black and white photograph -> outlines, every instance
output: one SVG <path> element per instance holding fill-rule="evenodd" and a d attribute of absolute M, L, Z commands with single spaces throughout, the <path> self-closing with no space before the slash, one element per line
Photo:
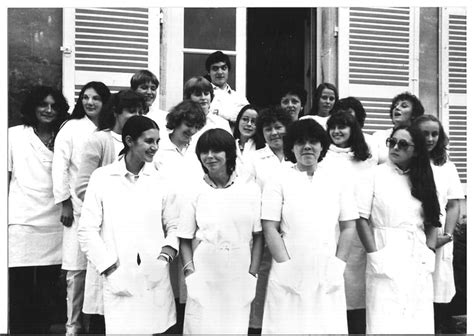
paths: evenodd
<path fill-rule="evenodd" d="M 150 3 L 144 2 L 25 3 L 9 1 L 4 10 L 6 115 L 3 122 L 3 154 L 7 177 L 4 187 L 4 230 L 1 237 L 0 333 L 81 335 L 132 334 L 195 335 L 346 334 L 465 334 L 470 332 L 467 259 L 468 175 L 468 108 L 468 54 L 472 6 L 464 2 L 338 2 L 219 2 L 215 1 Z"/>

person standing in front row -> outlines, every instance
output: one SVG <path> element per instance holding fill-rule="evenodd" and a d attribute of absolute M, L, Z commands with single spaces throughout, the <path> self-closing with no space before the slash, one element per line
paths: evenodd
<path fill-rule="evenodd" d="M 249 319 L 250 305 L 254 297 L 263 241 L 260 220 L 260 191 L 255 182 L 242 179 L 235 171 L 237 155 L 235 141 L 231 134 L 221 129 L 211 129 L 202 134 L 196 146 L 196 153 L 202 165 L 205 175 L 189 193 L 188 199 L 180 213 L 180 225 L 178 231 L 184 274 L 188 293 L 184 321 L 184 334 L 247 334 Z"/>
<path fill-rule="evenodd" d="M 110 91 L 104 83 L 93 81 L 84 85 L 80 92 L 75 106 L 69 119 L 61 128 L 56 138 L 52 169 L 53 185 L 53 191 L 56 204 L 62 204 L 61 221 L 64 227 L 63 242 L 63 252 L 62 269 L 67 271 L 66 279 L 67 289 L 67 311 L 66 334 L 73 335 L 83 332 L 82 314 L 87 261 L 80 248 L 77 238 L 77 227 L 81 212 L 82 202 L 77 196 L 74 189 L 82 152 L 85 143 L 89 136 L 97 129 L 99 116 L 110 95 Z"/>
<path fill-rule="evenodd" d="M 435 251 L 440 215 L 440 208 L 436 192 L 436 188 L 423 133 L 413 125 L 397 127 L 386 141 L 389 161 L 374 168 L 373 182 L 360 197 L 361 217 L 357 223 L 357 229 L 361 240 L 367 252 L 366 292 L 367 334 L 389 333 L 394 334 L 434 334 L 433 291 L 433 272 L 435 268 Z"/>
<path fill-rule="evenodd" d="M 232 67 L 229 56 L 220 51 L 216 51 L 208 56 L 205 63 L 206 70 L 209 76 L 214 92 L 214 98 L 211 105 L 210 112 L 216 114 L 229 121 L 232 127 L 235 124 L 237 115 L 242 108 L 249 103 L 245 96 L 232 89 L 228 83 L 229 71 L 230 73 Z"/>
<path fill-rule="evenodd" d="M 448 329 L 451 320 L 449 304 L 453 298 L 456 292 L 454 277 L 453 262 L 453 235 L 460 212 L 460 200 L 464 198 L 464 191 L 455 166 L 453 162 L 449 160 L 447 150 L 448 138 L 440 121 L 433 115 L 426 114 L 415 119 L 414 123 L 424 134 L 427 148 L 429 155 L 437 191 L 441 213 L 440 219 L 442 227 L 438 235 L 436 250 L 436 260 L 435 271 L 433 275 L 434 293 L 435 333 L 442 333 Z"/>
<path fill-rule="evenodd" d="M 284 143 L 285 153 L 295 164 L 281 172 L 279 178 L 265 184 L 262 196 L 262 225 L 267 243 L 273 259 L 268 284 L 263 315 L 262 334 L 344 334 L 348 332 L 346 314 L 346 304 L 343 275 L 355 232 L 355 220 L 359 218 L 359 214 L 350 177 L 346 170 L 320 164 L 329 148 L 329 139 L 323 127 L 313 120 L 297 120 L 288 127 Z"/>
<path fill-rule="evenodd" d="M 61 92 L 48 86 L 36 86 L 29 92 L 21 109 L 22 125 L 12 127 L 8 129 L 8 253 L 9 299 L 9 332 L 13 334 L 36 334 L 49 333 L 55 298 L 59 297 L 57 284 L 59 280 L 62 256 L 63 227 L 60 222 L 61 206 L 55 203 L 53 193 L 52 168 L 54 141 L 61 124 L 67 119 L 69 106 Z"/>
<path fill-rule="evenodd" d="M 87 190 L 82 210 L 78 232 L 79 241 L 84 252 L 104 278 L 104 314 L 107 334 L 147 334 L 162 333 L 176 323 L 176 311 L 173 293 L 169 276 L 169 262 L 176 256 L 179 246 L 176 234 L 178 219 L 178 210 L 174 203 L 174 195 L 160 177 L 152 162 L 158 147 L 160 136 L 157 124 L 152 120 L 143 116 L 133 116 L 125 123 L 122 132 L 123 149 L 119 160 L 109 165 L 99 168 L 93 172 Z"/>

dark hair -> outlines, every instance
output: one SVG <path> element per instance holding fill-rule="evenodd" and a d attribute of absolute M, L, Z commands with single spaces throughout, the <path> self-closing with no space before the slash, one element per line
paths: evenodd
<path fill-rule="evenodd" d="M 204 93 L 209 92 L 211 95 L 211 102 L 214 98 L 214 91 L 212 86 L 210 82 L 202 76 L 197 76 L 191 78 L 185 83 L 183 93 L 183 99 L 191 99 L 191 94 L 200 95 L 204 92 Z"/>
<path fill-rule="evenodd" d="M 206 121 L 206 116 L 202 109 L 201 105 L 199 103 L 189 100 L 184 100 L 172 108 L 166 117 L 167 122 L 166 127 L 171 130 L 173 130 L 178 127 L 184 122 L 191 127 L 196 126 L 199 130 L 205 125 Z"/>
<path fill-rule="evenodd" d="M 263 128 L 267 125 L 269 125 L 275 122 L 281 122 L 286 129 L 293 121 L 290 115 L 286 110 L 279 106 L 272 106 L 261 110 L 259 114 L 257 119 L 256 132 L 256 149 L 259 149 L 265 147 L 265 142 L 263 134 Z"/>
<path fill-rule="evenodd" d="M 111 129 L 115 126 L 116 119 L 115 115 L 118 115 L 122 113 L 124 108 L 132 108 L 137 107 L 143 110 L 145 106 L 145 102 L 144 97 L 140 94 L 130 89 L 126 89 L 111 95 L 106 105 L 99 115 L 99 130 L 107 129 Z"/>
<path fill-rule="evenodd" d="M 426 229 L 430 225 L 436 227 L 442 227 L 439 221 L 440 211 L 440 207 L 437 196 L 437 191 L 426 145 L 424 135 L 418 127 L 413 125 L 409 126 L 400 126 L 395 128 L 391 134 L 391 138 L 398 130 L 406 130 L 410 135 L 414 144 L 414 155 L 410 161 L 408 167 L 408 175 L 411 185 L 411 195 L 421 201 L 424 214 L 424 225 Z"/>
<path fill-rule="evenodd" d="M 349 145 L 351 149 L 354 154 L 354 159 L 357 161 L 364 161 L 371 157 L 370 151 L 366 142 L 363 134 L 359 124 L 355 117 L 351 114 L 347 112 L 340 111 L 335 113 L 330 116 L 327 122 L 327 133 L 332 143 L 332 139 L 330 136 L 330 131 L 336 127 L 343 127 L 347 126 L 350 127 L 350 136 L 348 140 Z"/>
<path fill-rule="evenodd" d="M 57 115 L 55 119 L 51 124 L 51 131 L 55 134 L 57 133 L 61 125 L 69 116 L 68 112 L 69 106 L 63 94 L 58 90 L 49 86 L 35 86 L 29 92 L 21 108 L 21 119 L 24 125 L 33 127 L 34 129 L 38 124 L 38 120 L 36 116 L 36 109 L 42 104 L 44 99 L 49 96 L 52 96 L 55 102 L 53 105 Z"/>
<path fill-rule="evenodd" d="M 157 78 L 151 71 L 147 70 L 139 70 L 131 77 L 130 84 L 131 89 L 135 91 L 140 85 L 146 83 L 151 82 L 158 87 L 159 85 L 159 81 Z"/>
<path fill-rule="evenodd" d="M 337 103 L 339 96 L 336 86 L 330 83 L 321 83 L 317 88 L 314 93 L 313 98 L 312 107 L 310 111 L 310 115 L 318 115 L 319 105 L 319 101 L 322 95 L 324 89 L 328 89 L 333 91 L 335 96 L 335 103 Z"/>
<path fill-rule="evenodd" d="M 159 128 L 155 121 L 145 116 L 136 115 L 129 118 L 125 123 L 122 130 L 122 141 L 124 148 L 120 151 L 119 155 L 125 154 L 130 150 L 126 142 L 126 137 L 130 136 L 134 142 L 140 137 L 142 133 L 150 129 L 155 129 L 159 130 Z"/>
<path fill-rule="evenodd" d="M 289 94 L 298 96 L 301 101 L 302 108 L 303 107 L 304 107 L 307 101 L 307 92 L 302 85 L 297 83 L 291 82 L 285 82 L 282 86 L 279 91 L 279 95 L 280 101 L 285 95 Z"/>
<path fill-rule="evenodd" d="M 81 90 L 72 113 L 69 119 L 81 119 L 86 116 L 86 113 L 82 101 L 85 91 L 90 88 L 93 88 L 101 98 L 103 105 L 102 110 L 107 103 L 109 99 L 111 94 L 109 89 L 103 82 L 97 81 L 91 81 L 84 85 Z"/>
<path fill-rule="evenodd" d="M 239 123 L 245 111 L 250 110 L 255 110 L 257 113 L 257 117 L 259 113 L 257 107 L 251 104 L 247 104 L 240 110 L 237 116 L 233 133 L 234 139 L 240 139 L 241 134 L 239 128 Z M 256 138 L 255 137 L 257 133 L 256 131 L 254 135 L 252 138 Z"/>
<path fill-rule="evenodd" d="M 224 151 L 226 155 L 226 168 L 227 174 L 231 175 L 235 171 L 237 154 L 235 140 L 230 133 L 222 129 L 216 128 L 205 131 L 199 138 L 197 142 L 195 151 L 199 161 L 206 175 L 208 172 L 207 168 L 203 164 L 200 159 L 200 154 L 208 152 L 209 150 L 217 152 Z"/>
<path fill-rule="evenodd" d="M 409 92 L 403 92 L 394 97 L 392 100 L 390 108 L 390 117 L 392 120 L 393 116 L 393 111 L 396 105 L 399 101 L 406 100 L 412 103 L 412 108 L 411 121 L 424 114 L 424 108 L 420 100 L 414 95 Z"/>
<path fill-rule="evenodd" d="M 449 139 L 440 121 L 434 115 L 426 114 L 419 117 L 415 119 L 414 123 L 419 129 L 422 122 L 432 121 L 437 123 L 439 127 L 439 135 L 438 140 L 434 148 L 428 153 L 433 162 L 437 166 L 441 166 L 445 164 L 447 160 L 448 156 L 447 152 L 447 148 L 449 141 Z"/>
<path fill-rule="evenodd" d="M 361 102 L 355 97 L 350 96 L 336 101 L 331 114 L 335 113 L 339 111 L 343 111 L 347 112 L 350 108 L 355 112 L 355 117 L 361 128 L 365 127 L 364 126 L 366 116 L 366 112 Z"/>
<path fill-rule="evenodd" d="M 230 72 L 231 68 L 231 65 L 230 58 L 225 54 L 221 51 L 216 51 L 208 56 L 205 62 L 205 66 L 208 73 L 210 70 L 211 65 L 220 62 L 224 62 L 227 66 Z"/>
<path fill-rule="evenodd" d="M 296 159 L 293 150 L 294 144 L 307 141 L 312 141 L 319 142 L 322 147 L 321 153 L 318 162 L 320 162 L 325 156 L 330 145 L 330 140 L 325 130 L 319 123 L 312 119 L 308 118 L 308 119 L 297 120 L 290 125 L 289 126 L 283 140 L 284 140 L 284 154 L 289 160 L 295 163 Z"/>

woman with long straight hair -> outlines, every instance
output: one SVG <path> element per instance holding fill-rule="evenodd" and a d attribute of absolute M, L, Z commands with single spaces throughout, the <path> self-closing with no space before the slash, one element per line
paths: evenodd
<path fill-rule="evenodd" d="M 112 164 L 99 168 L 93 172 L 86 193 L 78 230 L 80 244 L 89 259 L 104 278 L 104 290 L 103 294 L 106 334 L 148 334 L 163 333 L 176 323 L 176 311 L 173 293 L 169 276 L 169 262 L 176 256 L 178 249 L 178 240 L 176 236 L 178 213 L 173 196 L 153 165 L 153 157 L 157 151 L 160 137 L 158 126 L 154 121 L 144 116 L 132 116 L 125 124 L 122 131 L 122 140 L 124 147 L 121 151 L 121 157 Z"/>
<path fill-rule="evenodd" d="M 77 196 L 74 189 L 82 152 L 85 143 L 88 137 L 97 129 L 99 116 L 110 95 L 110 91 L 104 83 L 93 81 L 84 85 L 81 90 L 75 106 L 69 119 L 61 128 L 56 138 L 52 169 L 53 183 L 53 190 L 56 204 L 62 204 L 61 221 L 64 227 L 62 269 L 67 271 L 66 279 L 67 289 L 67 312 L 66 333 L 71 334 L 76 334 L 83 331 L 82 318 L 82 312 L 84 297 L 84 291 L 87 261 L 85 255 L 81 252 L 77 238 L 77 228 L 82 202 Z"/>
<path fill-rule="evenodd" d="M 367 253 L 366 293 L 367 313 L 367 333 L 385 333 L 408 334 L 419 333 L 430 334 L 434 333 L 433 305 L 433 280 L 432 276 L 435 266 L 435 251 L 440 215 L 440 207 L 437 195 L 436 187 L 423 133 L 416 126 L 398 126 L 386 141 L 389 161 L 374 168 L 373 181 L 365 196 L 361 195 L 361 217 L 357 224 L 358 233 Z"/>
<path fill-rule="evenodd" d="M 441 212 L 440 219 L 442 226 L 438 236 L 436 248 L 436 260 L 435 271 L 433 275 L 434 289 L 435 329 L 436 333 L 440 333 L 449 328 L 450 318 L 450 310 L 448 306 L 454 296 L 456 291 L 454 279 L 453 260 L 453 235 L 460 212 L 460 202 L 464 197 L 464 191 L 455 166 L 453 162 L 449 160 L 447 149 L 448 142 L 448 138 L 441 123 L 435 116 L 427 114 L 417 118 L 414 123 L 424 134 L 427 148 L 434 176 Z"/>

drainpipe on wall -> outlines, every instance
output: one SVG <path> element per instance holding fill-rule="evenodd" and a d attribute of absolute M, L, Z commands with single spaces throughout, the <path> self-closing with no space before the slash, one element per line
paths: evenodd
<path fill-rule="evenodd" d="M 321 8 L 321 26 L 322 30 L 321 34 L 320 57 L 321 82 L 328 82 L 338 86 L 337 73 L 337 45 L 338 31 L 337 12 L 337 8 L 331 8 Z"/>

